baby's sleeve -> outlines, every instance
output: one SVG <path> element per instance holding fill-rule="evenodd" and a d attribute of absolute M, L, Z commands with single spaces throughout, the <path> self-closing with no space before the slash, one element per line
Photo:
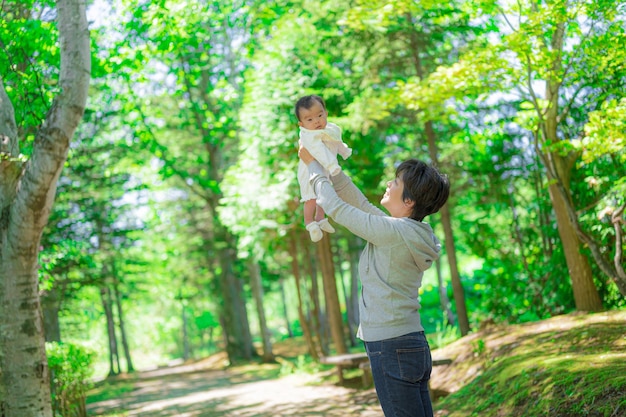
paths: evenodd
<path fill-rule="evenodd" d="M 323 133 L 313 135 L 301 135 L 301 143 L 322 166 L 334 176 L 342 170 L 338 164 L 336 154 L 327 147 L 322 140 Z"/>

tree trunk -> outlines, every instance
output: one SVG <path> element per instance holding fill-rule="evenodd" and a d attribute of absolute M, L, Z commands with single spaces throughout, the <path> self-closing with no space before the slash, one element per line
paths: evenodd
<path fill-rule="evenodd" d="M 59 317 L 60 302 L 59 298 L 60 298 L 59 294 L 62 290 L 57 287 L 55 287 L 50 290 L 46 291 L 41 294 L 41 301 L 43 316 L 45 342 L 60 342 L 61 340 Z"/>
<path fill-rule="evenodd" d="M 437 260 L 435 264 L 438 281 L 438 286 L 440 301 L 440 305 L 443 313 L 447 321 L 445 324 L 454 326 L 455 322 L 455 318 L 453 313 L 450 307 L 450 303 L 449 299 L 447 295 L 447 290 L 444 282 L 442 273 L 441 268 L 441 261 Z"/>
<path fill-rule="evenodd" d="M 454 239 L 451 224 L 451 217 L 447 202 L 440 210 L 445 239 L 446 254 L 450 268 L 451 276 L 451 281 L 453 288 L 453 292 L 460 332 L 462 336 L 468 335 L 470 329 L 469 324 L 465 300 L 464 289 L 462 285 L 458 268 Z"/>
<path fill-rule="evenodd" d="M 451 223 L 451 216 L 449 204 L 446 204 L 440 209 L 442 225 L 444 229 L 446 251 L 454 294 L 455 303 L 457 311 L 459 327 L 462 336 L 468 335 L 469 330 L 469 323 L 465 300 L 464 290 L 461 281 L 456 256 L 454 238 Z M 426 76 L 421 55 L 424 48 L 414 27 L 412 14 L 408 11 L 405 16 L 410 28 L 410 42 L 416 74 L 423 80 Z M 438 155 L 438 149 L 433 124 L 431 120 L 426 120 L 424 123 L 425 132 L 431 161 L 435 166 L 439 166 Z"/>
<path fill-rule="evenodd" d="M 574 165 L 575 154 L 563 155 L 550 149 L 550 144 L 558 143 L 560 139 L 557 133 L 559 116 L 559 94 L 562 80 L 558 77 L 562 69 L 561 54 L 565 29 L 565 23 L 559 23 L 552 36 L 551 43 L 552 50 L 556 52 L 549 77 L 546 81 L 545 95 L 548 105 L 544 116 L 539 112 L 538 117 L 544 122 L 540 125 L 543 149 L 541 155 L 546 165 L 550 182 L 548 189 L 557 221 L 558 230 L 563 246 L 570 277 L 577 310 L 586 311 L 600 311 L 602 307 L 601 299 L 593 281 L 592 273 L 588 258 L 582 252 L 582 246 L 574 223 L 578 221 L 569 217 L 568 206 L 572 206 L 570 192 L 571 171 Z"/>
<path fill-rule="evenodd" d="M 349 346 L 354 347 L 356 344 L 356 339 L 355 335 L 356 331 L 352 328 L 353 316 L 352 318 L 353 313 L 350 308 L 350 292 L 346 286 L 344 273 L 341 264 L 344 257 L 341 253 L 335 257 L 333 253 L 333 263 L 335 271 L 338 271 L 338 277 L 341 290 L 343 297 L 343 301 L 346 306 L 346 313 L 347 325 L 349 341 Z"/>
<path fill-rule="evenodd" d="M 615 282 L 621 294 L 626 298 L 626 272 L 623 266 L 623 245 L 622 243 L 623 239 L 622 224 L 625 223 L 623 217 L 624 212 L 626 209 L 626 205 L 623 205 L 615 211 L 614 211 L 611 217 L 611 221 L 614 227 L 615 235 L 615 254 L 613 258 L 616 274 Z"/>
<path fill-rule="evenodd" d="M 347 308 L 351 341 L 352 340 L 356 341 L 356 334 L 360 323 L 359 302 L 359 281 L 358 266 L 359 258 L 363 245 L 362 239 L 355 235 L 351 235 L 348 239 L 348 258 L 350 262 L 350 291 L 347 303 Z"/>
<path fill-rule="evenodd" d="M 270 337 L 270 333 L 268 328 L 264 310 L 263 301 L 264 295 L 262 285 L 262 279 L 258 262 L 254 257 L 248 262 L 251 286 L 257 310 L 257 313 L 259 321 L 259 330 L 262 341 L 262 361 L 265 363 L 271 363 L 275 361 L 275 358 L 272 349 L 272 345 Z"/>
<path fill-rule="evenodd" d="M 545 193 L 542 191 L 545 186 L 542 174 L 540 158 L 536 152 L 533 159 L 535 175 L 534 176 L 535 180 L 533 184 L 538 203 L 538 208 L 539 228 L 541 235 L 542 245 L 545 259 L 550 259 L 554 251 L 554 239 L 551 239 L 545 231 L 550 229 L 549 225 L 551 224 L 549 203 L 545 198 Z"/>
<path fill-rule="evenodd" d="M 110 291 L 106 283 L 100 290 L 101 298 L 106 320 L 109 351 L 109 364 L 110 368 L 108 376 L 114 376 L 120 373 L 116 333 L 115 332 L 115 328 Z"/>
<path fill-rule="evenodd" d="M 313 304 L 309 309 L 309 317 L 319 341 L 319 347 L 321 354 L 325 356 L 329 354 L 329 346 L 328 327 L 321 307 L 320 292 L 318 281 L 317 264 L 310 250 L 311 245 L 308 233 L 302 230 L 299 235 L 302 245 L 304 253 L 304 262 L 306 269 L 306 273 L 310 278 L 311 284 L 305 286 L 309 291 L 309 301 Z"/>
<path fill-rule="evenodd" d="M 294 277 L 298 302 L 298 313 L 304 337 L 307 344 L 310 355 L 316 362 L 320 357 L 320 348 L 315 342 L 311 329 L 310 323 L 305 313 L 304 314 L 305 307 L 301 289 L 302 287 L 300 270 L 298 262 L 298 255 L 296 230 L 293 227 L 289 232 L 289 251 L 291 258 L 292 273 Z"/>
<path fill-rule="evenodd" d="M 230 362 L 233 363 L 243 360 L 248 361 L 252 359 L 254 351 L 249 326 L 249 322 L 245 302 L 243 298 L 243 285 L 240 279 L 234 273 L 232 269 L 233 265 L 236 261 L 236 251 L 230 246 L 222 250 L 219 256 L 222 272 L 220 275 L 220 292 L 222 295 L 222 305 L 221 323 L 224 328 L 224 332 L 226 337 L 226 349 Z M 229 243 L 231 239 L 227 237 L 225 241 Z"/>
<path fill-rule="evenodd" d="M 562 195 L 559 191 L 556 184 L 549 185 L 549 191 L 557 221 L 557 225 L 563 248 L 570 276 L 576 309 L 582 311 L 602 311 L 602 302 L 596 287 L 593 281 L 593 277 L 588 258 L 581 252 L 582 248 L 581 243 L 575 228 L 570 221 L 565 202 Z M 557 159 L 561 156 L 555 156 Z"/>
<path fill-rule="evenodd" d="M 343 324 L 337 290 L 334 266 L 332 259 L 332 255 L 330 247 L 330 240 L 327 233 L 317 245 L 319 261 L 322 271 L 324 293 L 327 316 L 336 353 L 340 354 L 348 352 L 344 337 Z"/>
<path fill-rule="evenodd" d="M 188 321 L 186 309 L 186 300 L 181 297 L 180 300 L 181 315 L 182 327 L 182 332 L 183 354 L 183 361 L 187 361 L 191 357 L 190 352 L 189 336 L 188 327 Z"/>
<path fill-rule="evenodd" d="M 48 220 L 56 190 L 57 180 L 66 161 L 71 138 L 83 115 L 87 97 L 90 72 L 89 34 L 85 11 L 85 3 L 77 0 L 57 0 L 57 12 L 61 63 L 58 92 L 44 122 L 36 135 L 30 160 L 25 164 L 15 159 L 20 152 L 13 109 L 0 78 L 0 163 L 0 369 L 2 373 L 2 386 L 0 390 L 0 409 L 5 417 L 52 417 L 52 409 L 42 316 L 38 290 L 38 256 L 41 234 Z"/>
<path fill-rule="evenodd" d="M 294 337 L 293 331 L 291 327 L 291 324 L 288 311 L 287 299 L 285 289 L 286 284 L 284 278 L 281 277 L 279 280 L 279 288 L 281 297 L 283 317 L 285 322 L 285 326 L 287 330 L 289 339 Z"/>
<path fill-rule="evenodd" d="M 127 370 L 128 373 L 134 372 L 134 367 L 131 358 L 130 352 L 129 345 L 125 328 L 125 323 L 121 300 L 121 296 L 119 290 L 119 283 L 116 278 L 114 285 L 114 292 L 117 310 L 119 321 L 119 325 L 120 333 L 124 355 L 126 360 Z"/>
<path fill-rule="evenodd" d="M 459 273 L 456 252 L 455 244 L 451 220 L 450 205 L 447 203 L 440 209 L 441 221 L 444 231 L 444 241 L 451 277 L 459 327 L 462 336 L 468 335 L 470 329 L 464 291 Z M 425 122 L 425 129 L 431 161 L 435 166 L 438 166 L 438 153 L 434 129 L 431 121 Z"/>

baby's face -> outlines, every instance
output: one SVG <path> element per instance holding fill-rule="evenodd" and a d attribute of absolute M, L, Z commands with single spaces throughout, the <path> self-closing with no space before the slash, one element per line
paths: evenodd
<path fill-rule="evenodd" d="M 310 109 L 302 108 L 299 111 L 300 120 L 299 121 L 299 125 L 307 129 L 312 130 L 317 130 L 324 129 L 327 124 L 327 112 L 324 108 L 320 103 L 316 101 Z"/>

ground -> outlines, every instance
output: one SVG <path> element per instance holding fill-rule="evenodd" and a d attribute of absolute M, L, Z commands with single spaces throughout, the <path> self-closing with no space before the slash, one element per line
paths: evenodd
<path fill-rule="evenodd" d="M 117 414 L 127 416 L 143 416 L 218 417 L 235 416 L 239 417 L 300 416 L 357 416 L 378 417 L 382 415 L 371 393 L 333 385 L 309 385 L 312 381 L 311 375 L 299 374 L 289 375 L 278 379 L 260 380 L 249 380 L 243 369 L 231 371 L 179 367 L 174 373 L 165 374 L 158 372 L 142 373 L 140 377 L 141 382 L 136 385 L 136 390 L 120 399 L 111 399 L 89 405 L 90 415 L 117 415 L 110 413 L 124 408 L 128 414 Z"/>
<path fill-rule="evenodd" d="M 88 409 L 89 416 L 144 417 L 228 417 L 319 416 L 337 417 L 344 416 L 383 417 L 373 388 L 364 389 L 360 385 L 360 378 L 355 377 L 344 386 L 336 384 L 332 369 L 312 374 L 298 371 L 276 378 L 277 369 L 285 366 L 280 364 L 257 364 L 224 368 L 225 355 L 219 354 L 204 360 L 181 365 L 137 373 L 133 376 L 121 377 L 99 384 L 89 400 Z M 288 342 L 276 345 L 277 355 L 297 355 L 301 348 Z M 115 396 L 108 399 L 106 391 Z"/>
<path fill-rule="evenodd" d="M 484 328 L 432 353 L 434 358 L 453 358 L 453 364 L 434 368 L 431 384 L 434 394 L 443 399 L 435 403 L 436 417 L 493 416 L 596 416 L 619 417 L 626 416 L 626 372 L 626 310 L 588 315 L 569 314 L 538 322 L 512 326 L 501 325 Z M 346 385 L 339 385 L 332 369 L 326 368 L 306 372 L 295 365 L 293 359 L 304 352 L 302 345 L 289 341 L 275 344 L 278 363 L 225 367 L 223 354 L 190 363 L 142 372 L 100 383 L 88 396 L 88 411 L 90 416 L 125 417 L 207 417 L 342 416 L 383 417 L 372 387 L 363 388 L 357 369 Z"/>

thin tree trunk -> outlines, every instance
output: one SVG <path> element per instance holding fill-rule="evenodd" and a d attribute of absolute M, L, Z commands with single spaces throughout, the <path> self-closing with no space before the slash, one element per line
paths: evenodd
<path fill-rule="evenodd" d="M 281 297 L 283 317 L 284 319 L 289 338 L 293 338 L 294 336 L 288 312 L 288 308 L 286 295 L 285 286 L 286 285 L 285 280 L 281 277 L 279 280 L 279 288 Z"/>
<path fill-rule="evenodd" d="M 181 295 L 180 300 L 181 315 L 182 323 L 182 332 L 183 354 L 183 361 L 187 361 L 190 357 L 189 337 L 188 330 L 188 325 L 189 327 L 186 309 L 186 301 Z"/>
<path fill-rule="evenodd" d="M 291 258 L 292 275 L 294 276 L 298 303 L 297 308 L 300 321 L 304 337 L 308 347 L 309 353 L 316 362 L 320 357 L 320 347 L 316 345 L 309 321 L 304 311 L 304 305 L 301 288 L 302 288 L 301 277 L 298 261 L 297 239 L 296 231 L 293 227 L 289 232 L 289 251 Z"/>
<path fill-rule="evenodd" d="M 222 307 L 221 322 L 224 329 L 227 343 L 226 348 L 229 358 L 232 363 L 242 360 L 248 361 L 252 359 L 254 352 L 245 302 L 243 298 L 243 283 L 233 272 L 232 267 L 236 260 L 236 253 L 234 247 L 228 247 L 221 251 L 219 257 L 222 270 L 220 277 L 220 291 L 222 295 Z M 229 243 L 233 237 L 228 234 L 225 239 Z"/>
<path fill-rule="evenodd" d="M 534 186 L 536 197 L 538 201 L 538 217 L 540 221 L 539 227 L 540 227 L 539 231 L 541 236 L 544 251 L 546 259 L 550 259 L 554 251 L 554 244 L 546 232 L 551 224 L 549 210 L 543 207 L 550 205 L 550 203 L 546 201 L 544 205 L 544 193 L 540 190 L 544 189 L 544 186 L 541 173 L 539 156 L 536 152 L 534 156 L 535 168 L 535 179 Z"/>
<path fill-rule="evenodd" d="M 134 372 L 134 367 L 131 358 L 129 346 L 125 329 L 125 323 L 121 300 L 121 296 L 119 290 L 119 283 L 117 278 L 114 283 L 114 292 L 117 310 L 119 321 L 119 326 L 122 345 L 126 361 L 128 373 Z"/>
<path fill-rule="evenodd" d="M 41 301 L 43 317 L 45 340 L 47 342 L 61 342 L 61 336 L 59 319 L 60 299 L 60 292 L 63 291 L 56 286 L 51 289 L 41 293 Z"/>
<path fill-rule="evenodd" d="M 451 281 L 453 288 L 453 292 L 460 332 L 462 336 L 467 335 L 470 329 L 469 324 L 465 300 L 464 289 L 462 285 L 458 268 L 454 239 L 451 224 L 451 217 L 447 202 L 440 211 L 444 230 L 446 254 L 450 268 L 451 276 Z"/>
<path fill-rule="evenodd" d="M 262 286 L 262 279 L 258 262 L 253 257 L 248 263 L 251 287 L 256 306 L 258 319 L 259 319 L 259 330 L 262 341 L 262 361 L 265 363 L 271 363 L 275 361 L 275 358 L 272 349 L 272 345 L 270 337 L 270 333 L 267 324 L 263 303 L 264 294 Z"/>
<path fill-rule="evenodd" d="M 342 268 L 342 261 L 344 257 L 337 247 L 335 247 L 336 251 L 337 252 L 333 252 L 333 264 L 335 269 L 338 273 L 339 277 L 338 277 L 343 297 L 343 300 L 346 306 L 346 311 L 348 330 L 348 335 L 351 347 L 355 347 L 356 343 L 355 331 L 353 331 L 352 324 L 353 320 L 352 315 L 353 313 L 350 308 L 350 294 L 346 285 L 344 272 Z"/>
<path fill-rule="evenodd" d="M 331 331 L 331 335 L 334 345 L 336 353 L 340 354 L 348 352 L 344 337 L 343 324 L 337 290 L 334 266 L 332 259 L 332 253 L 330 247 L 330 240 L 327 234 L 317 244 L 317 251 L 322 272 L 326 310 Z"/>
<path fill-rule="evenodd" d="M 355 235 L 351 235 L 348 239 L 348 252 L 347 257 L 349 261 L 350 269 L 350 290 L 347 302 L 348 321 L 349 321 L 350 336 L 354 345 L 356 342 L 356 334 L 360 323 L 359 304 L 359 279 L 358 268 L 359 256 L 363 243 L 359 237 Z"/>
<path fill-rule="evenodd" d="M 460 332 L 463 336 L 468 334 L 469 330 L 469 324 L 464 291 L 458 269 L 454 239 L 451 221 L 451 214 L 448 202 L 440 210 L 441 216 L 441 220 L 444 231 L 446 251 L 452 282 Z M 417 33 L 414 29 L 413 18 L 410 12 L 406 12 L 406 19 L 410 27 L 410 33 L 411 51 L 413 55 L 414 64 L 417 75 L 423 80 L 426 76 L 421 57 L 423 47 Z M 426 119 L 424 125 L 431 161 L 435 166 L 439 166 L 437 143 L 432 121 Z"/>
<path fill-rule="evenodd" d="M 307 274 L 310 278 L 311 284 L 307 287 L 309 291 L 309 299 L 312 303 L 312 307 L 309 312 L 315 333 L 319 340 L 319 345 L 322 355 L 327 356 L 329 353 L 329 339 L 327 330 L 328 326 L 325 325 L 326 321 L 321 307 L 320 294 L 316 264 L 309 248 L 311 247 L 308 234 L 303 231 L 299 234 L 304 250 L 304 262 L 307 270 Z"/>
<path fill-rule="evenodd" d="M 101 298 L 106 320 L 109 351 L 109 364 L 110 368 L 108 376 L 114 376 L 120 373 L 118 354 L 117 343 L 114 320 L 112 309 L 112 303 L 108 286 L 105 284 L 100 290 Z M 116 370 L 116 364 L 118 365 Z"/>
<path fill-rule="evenodd" d="M 537 312 L 542 312 L 546 310 L 542 294 L 544 286 L 539 283 L 537 279 L 532 273 L 525 254 L 525 248 L 522 231 L 520 225 L 519 216 L 515 202 L 513 185 L 507 190 L 509 197 L 509 208 L 510 208 L 513 221 L 513 231 L 514 239 L 518 246 L 521 260 L 529 283 L 533 285 L 527 285 L 532 292 L 534 310 Z"/>
<path fill-rule="evenodd" d="M 615 254 L 613 259 L 618 278 L 615 282 L 623 296 L 626 297 L 626 272 L 623 266 L 623 251 L 622 238 L 623 234 L 621 225 L 625 223 L 623 217 L 624 212 L 626 209 L 626 205 L 622 205 L 621 207 L 614 211 L 611 217 L 611 221 L 614 226 L 615 234 Z"/>
<path fill-rule="evenodd" d="M 534 281 L 529 266 L 528 261 L 525 255 L 525 247 L 522 233 L 519 220 L 519 216 L 517 210 L 514 197 L 514 190 L 512 186 L 508 191 L 509 197 L 509 207 L 511 211 L 513 222 L 513 235 L 515 236 L 514 240 L 515 240 L 519 248 L 522 263 L 527 276 L 528 276 L 529 280 Z"/>
<path fill-rule="evenodd" d="M 455 322 L 455 318 L 453 313 L 450 307 L 450 303 L 449 299 L 447 295 L 447 290 L 444 282 L 442 273 L 441 268 L 441 262 L 439 258 L 435 264 L 438 281 L 438 286 L 440 302 L 440 305 L 448 324 L 454 326 Z"/>

